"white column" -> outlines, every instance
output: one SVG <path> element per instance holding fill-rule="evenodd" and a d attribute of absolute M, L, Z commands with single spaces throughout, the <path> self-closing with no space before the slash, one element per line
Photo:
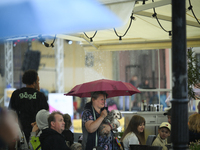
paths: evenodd
<path fill-rule="evenodd" d="M 56 41 L 55 56 L 56 77 L 56 92 L 59 93 L 64 93 L 64 40 L 62 39 L 57 38 Z"/>
<path fill-rule="evenodd" d="M 4 43 L 5 59 L 5 84 L 6 86 L 9 85 L 13 88 L 14 84 L 13 83 L 13 73 L 14 75 L 13 68 L 13 43 L 12 41 L 8 41 Z"/>

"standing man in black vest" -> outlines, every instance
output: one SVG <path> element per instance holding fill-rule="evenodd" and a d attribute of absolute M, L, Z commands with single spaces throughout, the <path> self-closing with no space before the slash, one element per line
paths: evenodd
<path fill-rule="evenodd" d="M 47 100 L 43 93 L 40 92 L 39 84 L 39 80 L 38 73 L 34 70 L 27 70 L 29 71 L 25 71 L 22 78 L 22 82 L 27 86 L 20 89 L 15 90 L 12 94 L 10 101 L 9 108 L 12 109 L 17 112 L 19 118 L 20 124 L 21 122 L 22 130 L 24 131 L 27 142 L 29 141 L 30 131 L 31 133 L 32 128 L 31 123 L 35 122 L 36 115 L 39 110 L 44 109 L 49 110 L 49 106 L 47 102 Z"/>

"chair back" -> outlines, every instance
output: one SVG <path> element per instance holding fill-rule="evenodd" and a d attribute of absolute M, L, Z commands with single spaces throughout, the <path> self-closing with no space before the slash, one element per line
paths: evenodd
<path fill-rule="evenodd" d="M 130 145 L 130 149 L 133 150 L 147 150 L 147 145 Z"/>
<path fill-rule="evenodd" d="M 146 145 L 150 145 L 151 146 L 153 142 L 156 138 L 156 135 L 149 135 L 146 142 Z"/>
<path fill-rule="evenodd" d="M 141 145 L 130 145 L 130 149 L 133 150 L 162 150 L 163 147 L 157 146 Z"/>
<path fill-rule="evenodd" d="M 158 146 L 149 146 L 148 144 L 147 149 L 148 150 L 162 150 L 163 148 L 164 147 Z"/>

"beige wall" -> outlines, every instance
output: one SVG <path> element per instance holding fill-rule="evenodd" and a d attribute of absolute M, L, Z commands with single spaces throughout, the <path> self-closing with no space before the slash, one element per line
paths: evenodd
<path fill-rule="evenodd" d="M 112 79 L 112 52 L 107 51 L 105 52 L 89 52 L 93 54 L 94 58 L 94 63 L 93 67 L 86 67 L 85 64 L 85 57 L 88 52 L 85 51 L 80 45 L 74 42 L 73 43 L 72 45 L 68 45 L 64 40 L 64 74 L 65 90 L 66 92 L 72 89 L 75 85 L 90 81 L 91 81 L 104 78 L 111 79 Z M 54 48 L 46 48 L 45 46 L 38 42 L 33 42 L 32 45 L 32 49 L 41 51 L 41 57 L 39 71 L 38 71 L 40 79 L 40 87 L 43 88 L 50 90 L 48 92 L 55 91 L 55 58 Z M 51 44 L 52 39 L 46 42 Z"/>
<path fill-rule="evenodd" d="M 40 43 L 36 41 L 37 42 L 32 42 L 32 50 L 39 50 L 41 53 L 40 65 L 38 73 L 39 74 L 40 82 L 40 88 L 44 88 L 49 90 L 50 91 L 56 90 L 55 89 L 55 61 L 54 56 L 55 58 L 54 49 L 45 47 L 45 46 Z M 47 41 L 49 43 L 53 41 Z"/>
<path fill-rule="evenodd" d="M 67 42 L 64 42 L 64 78 L 65 92 L 66 92 L 72 89 L 75 85 L 103 78 L 112 79 L 112 52 L 107 51 L 105 52 L 88 52 L 83 49 L 80 45 L 75 43 L 74 41 L 72 45 L 68 45 Z M 55 77 L 55 49 L 53 48 L 48 48 L 43 45 L 37 41 L 33 42 L 32 43 L 32 50 L 38 50 L 41 52 L 41 56 L 40 65 L 38 72 L 40 79 L 40 88 L 44 88 L 48 90 L 50 92 L 55 91 L 56 84 Z M 85 64 L 85 57 L 87 53 L 91 53 L 94 57 L 94 65 L 91 67 L 86 67 Z M 0 75 L 0 99 L 4 96 L 5 76 L 3 79 Z M 46 42 L 51 44 L 52 39 Z"/>

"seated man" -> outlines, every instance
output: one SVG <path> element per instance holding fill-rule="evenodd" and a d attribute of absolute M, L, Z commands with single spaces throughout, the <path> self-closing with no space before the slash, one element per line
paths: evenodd
<path fill-rule="evenodd" d="M 65 123 L 63 118 L 63 114 L 57 111 L 56 111 L 54 112 L 53 112 L 49 115 L 48 120 L 49 128 L 42 130 L 42 133 L 39 138 L 41 143 L 41 146 L 42 150 L 70 150 L 70 149 L 66 144 L 64 136 L 61 134 L 65 128 Z"/>

